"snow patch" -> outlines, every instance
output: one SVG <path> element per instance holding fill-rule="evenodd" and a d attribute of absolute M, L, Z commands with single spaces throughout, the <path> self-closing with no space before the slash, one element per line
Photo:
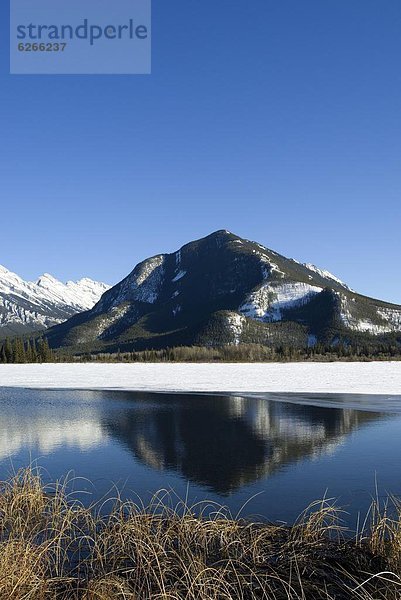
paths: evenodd
<path fill-rule="evenodd" d="M 155 303 L 158 298 L 160 288 L 163 282 L 164 272 L 165 255 L 158 255 L 139 264 L 129 276 L 125 278 L 117 288 L 116 294 L 111 298 L 107 297 L 104 302 L 100 302 L 96 307 L 96 312 L 102 312 L 107 301 L 107 309 L 117 306 L 127 301 L 138 301 L 151 304 Z"/>
<path fill-rule="evenodd" d="M 184 271 L 181 270 L 172 280 L 172 282 L 176 282 L 183 278 L 187 273 L 188 272 Z"/>
<path fill-rule="evenodd" d="M 262 266 L 262 273 L 263 279 L 267 279 L 273 274 L 271 273 L 276 273 L 281 278 L 285 276 L 285 273 L 282 271 L 280 269 L 276 263 L 274 263 L 270 257 L 264 254 L 262 254 L 254 250 L 253 252 L 259 256 L 261 260 Z"/>
<path fill-rule="evenodd" d="M 349 299 L 342 294 L 338 294 L 340 301 L 340 317 L 345 326 L 356 331 L 377 335 L 401 331 L 401 310 L 386 308 L 374 308 L 375 314 L 379 323 L 368 318 L 360 318 L 357 314 L 353 314 L 354 306 L 350 304 Z M 353 297 L 351 303 L 355 304 Z"/>
<path fill-rule="evenodd" d="M 289 309 L 305 304 L 310 301 L 312 297 L 321 292 L 322 288 L 304 283 L 296 282 L 279 284 L 271 283 L 264 283 L 255 291 L 250 294 L 245 302 L 238 310 L 246 316 L 258 320 L 269 322 L 281 321 L 283 315 L 283 311 Z"/>
<path fill-rule="evenodd" d="M 377 310 L 378 315 L 383 319 L 387 321 L 394 331 L 401 331 L 401 310 L 386 308 L 381 308 Z"/>
<path fill-rule="evenodd" d="M 321 269 L 314 265 L 310 263 L 303 263 L 304 268 L 305 267 L 309 270 L 314 272 L 324 278 L 327 279 L 334 281 L 343 287 L 350 290 L 349 286 L 337 277 L 331 273 L 327 270 L 325 270 Z M 298 261 L 293 261 L 296 262 Z"/>
<path fill-rule="evenodd" d="M 233 335 L 233 341 L 234 345 L 239 345 L 241 341 L 241 337 L 243 329 L 244 324 L 246 321 L 245 317 L 239 314 L 232 313 L 226 317 L 226 321 L 229 328 Z"/>

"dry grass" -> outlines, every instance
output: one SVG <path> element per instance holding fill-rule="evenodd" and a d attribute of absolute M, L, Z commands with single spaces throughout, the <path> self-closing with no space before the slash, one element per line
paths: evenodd
<path fill-rule="evenodd" d="M 98 505 L 87 508 L 67 496 L 64 483 L 44 487 L 38 474 L 28 469 L 20 472 L 9 481 L 0 485 L 0 600 L 56 599 L 65 600 L 248 600 L 252 599 L 279 600 L 340 600 L 350 598 L 365 600 L 393 600 L 401 598 L 401 508 L 394 498 L 383 509 L 375 500 L 363 531 L 353 535 L 342 527 L 341 512 L 328 500 L 311 505 L 291 528 L 233 519 L 218 507 L 212 516 L 202 516 L 202 506 L 189 508 L 181 503 L 173 510 L 160 493 L 148 508 L 116 499 L 106 518 Z"/>

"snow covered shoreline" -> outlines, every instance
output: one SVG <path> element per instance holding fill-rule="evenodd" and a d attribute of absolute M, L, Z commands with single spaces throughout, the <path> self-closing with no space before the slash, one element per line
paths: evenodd
<path fill-rule="evenodd" d="M 108 390 L 120 390 L 170 392 L 214 392 L 249 393 L 285 392 L 296 393 L 339 393 L 383 395 L 401 395 L 401 362 L 374 362 L 360 363 L 335 362 L 331 363 L 199 364 L 167 363 L 147 364 L 134 363 L 130 364 L 50 364 L 0 365 L 0 387 Z"/>

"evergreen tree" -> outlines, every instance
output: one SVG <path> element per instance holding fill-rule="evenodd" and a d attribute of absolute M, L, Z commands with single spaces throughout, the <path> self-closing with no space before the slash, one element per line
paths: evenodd
<path fill-rule="evenodd" d="M 32 347 L 31 340 L 28 340 L 26 344 L 26 351 L 25 349 L 26 361 L 27 363 L 31 363 L 35 362 L 34 359 L 33 355 L 33 351 Z"/>
<path fill-rule="evenodd" d="M 1 348 L 0 355 L 0 363 L 7 363 L 7 359 L 5 349 L 5 345 L 3 344 Z"/>
<path fill-rule="evenodd" d="M 9 363 L 13 362 L 13 352 L 11 342 L 9 338 L 7 338 L 5 344 L 4 348 L 5 350 L 6 362 Z"/>
<path fill-rule="evenodd" d="M 32 339 L 30 343 L 31 347 L 32 361 L 34 363 L 36 363 L 38 359 L 38 354 L 37 350 L 36 341 L 35 339 Z"/>
<path fill-rule="evenodd" d="M 49 362 L 51 361 L 52 357 L 52 353 L 49 347 L 48 341 L 47 338 L 41 338 L 38 343 L 38 355 L 39 361 L 44 363 Z"/>
<path fill-rule="evenodd" d="M 19 363 L 24 363 L 25 361 L 25 351 L 23 342 L 21 338 L 15 338 L 13 341 L 12 348 L 12 352 L 13 362 L 18 364 Z"/>

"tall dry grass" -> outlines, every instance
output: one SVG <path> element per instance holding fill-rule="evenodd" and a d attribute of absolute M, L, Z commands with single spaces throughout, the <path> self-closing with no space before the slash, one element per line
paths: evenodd
<path fill-rule="evenodd" d="M 69 600 L 248 600 L 252 599 L 279 600 L 340 600 L 350 598 L 365 600 L 393 600 L 401 598 L 401 505 L 393 498 L 383 509 L 378 500 L 374 502 L 363 530 L 352 536 L 342 525 L 342 513 L 327 499 L 310 506 L 292 527 L 280 526 L 236 520 L 217 507 L 212 516 L 203 514 L 201 506 L 189 508 L 182 503 L 173 509 L 160 493 L 148 508 L 116 499 L 105 517 L 101 506 L 86 508 L 67 494 L 66 482 L 44 486 L 37 472 L 27 468 L 0 485 L 0 600 L 52 599 Z"/>

